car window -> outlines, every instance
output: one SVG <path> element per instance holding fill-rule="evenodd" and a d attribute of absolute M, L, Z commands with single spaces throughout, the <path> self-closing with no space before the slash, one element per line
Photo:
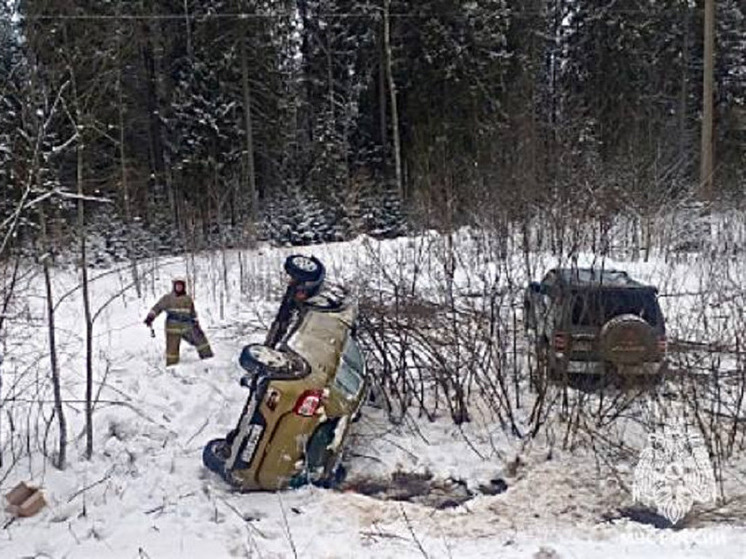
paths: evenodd
<path fill-rule="evenodd" d="M 347 363 L 362 375 L 364 368 L 364 362 L 361 351 L 353 338 L 349 337 L 347 342 L 343 351 L 343 360 L 347 361 Z"/>
<path fill-rule="evenodd" d="M 345 345 L 339 367 L 336 375 L 334 381 L 335 386 L 350 396 L 355 396 L 359 391 L 363 381 L 362 377 L 364 370 L 364 362 L 359 348 L 353 339 L 350 337 Z"/>
<path fill-rule="evenodd" d="M 652 326 L 657 326 L 659 319 L 658 307 L 654 297 L 649 291 L 629 290 L 599 290 L 601 291 L 575 292 L 572 299 L 572 323 L 581 326 L 600 326 L 612 318 L 624 314 L 633 314 L 641 317 Z"/>

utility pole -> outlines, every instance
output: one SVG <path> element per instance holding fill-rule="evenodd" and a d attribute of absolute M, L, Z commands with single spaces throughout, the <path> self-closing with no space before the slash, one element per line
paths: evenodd
<path fill-rule="evenodd" d="M 711 200 L 713 193 L 713 103 L 714 45 L 715 9 L 715 0 L 705 0 L 704 37 L 704 63 L 703 86 L 703 111 L 701 141 L 701 159 L 700 184 L 702 191 L 702 195 L 705 200 Z"/>

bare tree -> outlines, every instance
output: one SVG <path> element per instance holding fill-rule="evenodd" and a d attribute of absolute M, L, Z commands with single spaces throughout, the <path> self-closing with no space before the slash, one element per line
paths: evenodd
<path fill-rule="evenodd" d="M 52 382 L 54 397 L 54 408 L 59 430 L 58 437 L 59 448 L 54 464 L 59 469 L 64 469 L 66 465 L 67 440 L 67 426 L 63 406 L 61 390 L 61 379 L 57 352 L 54 302 L 51 273 L 51 254 L 49 250 L 46 215 L 42 205 L 39 205 L 38 213 L 41 233 L 41 247 L 39 259 L 43 271 L 46 297 L 48 340 Z"/>

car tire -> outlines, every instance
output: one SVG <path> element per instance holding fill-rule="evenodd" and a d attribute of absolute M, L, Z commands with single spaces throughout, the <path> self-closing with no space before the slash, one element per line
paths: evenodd
<path fill-rule="evenodd" d="M 292 368 L 293 362 L 287 354 L 262 344 L 256 343 L 245 346 L 240 356 L 239 361 L 242 368 L 248 372 L 254 374 L 288 373 Z"/>
<path fill-rule="evenodd" d="M 316 282 L 324 276 L 325 270 L 323 265 L 320 260 L 315 257 L 297 254 L 286 257 L 284 265 L 284 269 L 287 274 L 295 280 L 303 283 L 310 282 Z"/>
<path fill-rule="evenodd" d="M 225 464 L 227 457 L 225 457 L 224 450 L 227 444 L 226 439 L 213 439 L 206 444 L 203 450 L 203 456 L 202 454 L 203 463 L 208 469 L 222 476 L 225 471 Z"/>
<path fill-rule="evenodd" d="M 605 361 L 618 365 L 634 365 L 653 360 L 658 357 L 657 336 L 654 328 L 639 316 L 632 314 L 624 314 L 612 318 L 603 325 L 599 334 L 599 351 Z"/>

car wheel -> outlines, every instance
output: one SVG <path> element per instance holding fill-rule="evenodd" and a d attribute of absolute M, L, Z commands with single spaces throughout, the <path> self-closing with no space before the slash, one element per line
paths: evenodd
<path fill-rule="evenodd" d="M 324 276 L 324 267 L 320 260 L 312 256 L 310 257 L 303 255 L 292 255 L 287 257 L 284 264 L 284 268 L 287 274 L 297 281 L 302 282 L 315 282 Z"/>
<path fill-rule="evenodd" d="M 204 465 L 210 470 L 221 475 L 224 475 L 225 465 L 226 460 L 230 457 L 230 448 L 225 439 L 214 439 L 207 443 L 204 448 L 202 457 Z"/>
<path fill-rule="evenodd" d="M 286 373 L 290 371 L 292 367 L 292 361 L 287 354 L 262 344 L 255 343 L 245 346 L 240 356 L 239 361 L 240 365 L 247 371 L 254 374 L 281 373 Z"/>

